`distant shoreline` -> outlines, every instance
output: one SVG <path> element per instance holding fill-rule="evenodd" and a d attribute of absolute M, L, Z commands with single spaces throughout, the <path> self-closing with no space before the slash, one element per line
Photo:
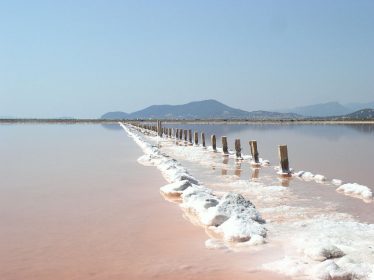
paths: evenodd
<path fill-rule="evenodd" d="M 167 124 L 374 124 L 374 120 L 362 120 L 348 119 L 342 120 L 320 119 L 289 119 L 291 120 L 283 119 L 275 120 L 271 119 L 257 120 L 253 119 L 249 120 L 244 119 L 240 120 L 239 119 L 231 120 L 216 119 L 200 120 L 174 120 L 166 119 L 161 121 Z M 37 119 L 26 118 L 22 119 L 0 119 L 0 124 L 116 124 L 119 122 L 136 123 L 140 122 L 147 123 L 152 123 L 157 121 L 155 120 L 133 120 L 119 119 L 115 120 L 103 119 Z"/>

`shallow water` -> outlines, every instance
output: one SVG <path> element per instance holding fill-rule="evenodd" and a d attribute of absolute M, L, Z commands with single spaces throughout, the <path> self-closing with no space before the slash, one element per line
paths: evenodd
<path fill-rule="evenodd" d="M 158 190 L 166 182 L 156 168 L 140 166 L 136 161 L 143 151 L 120 130 L 106 129 L 98 125 L 1 125 L 0 130 L 1 178 L 0 195 L 0 279 L 14 280 L 25 279 L 182 279 L 285 279 L 270 273 L 259 272 L 257 266 L 258 260 L 274 260 L 277 256 L 270 249 L 259 252 L 235 252 L 224 250 L 207 250 L 203 244 L 208 237 L 204 231 L 184 219 L 178 206 L 163 199 Z"/>
<path fill-rule="evenodd" d="M 288 144 L 290 167 L 296 170 L 305 170 L 313 172 L 315 174 L 322 174 L 331 179 L 338 178 L 348 182 L 357 182 L 369 186 L 374 186 L 374 174 L 372 171 L 372 166 L 374 158 L 374 124 L 350 124 L 345 125 L 341 124 L 337 125 L 328 124 L 324 125 L 302 124 L 287 124 L 283 125 L 271 124 L 245 124 L 243 125 L 165 125 L 169 127 L 187 129 L 194 131 L 205 132 L 207 145 L 210 145 L 210 135 L 214 133 L 217 137 L 217 147 L 221 146 L 220 138 L 224 135 L 228 137 L 229 148 L 234 149 L 234 143 L 235 139 L 240 139 L 242 145 L 243 153 L 249 154 L 249 146 L 248 141 L 253 140 L 257 140 L 260 157 L 270 160 L 273 165 L 278 164 L 278 155 L 277 146 L 281 144 Z"/>
<path fill-rule="evenodd" d="M 271 161 L 271 167 L 258 169 L 252 168 L 248 162 L 225 157 L 218 153 L 214 154 L 208 153 L 210 162 L 214 163 L 204 167 L 195 163 L 204 161 L 204 158 L 191 161 L 191 156 L 183 156 L 178 157 L 178 153 L 174 155 L 182 161 L 195 176 L 207 183 L 226 191 L 231 190 L 227 186 L 232 182 L 239 180 L 253 180 L 262 182 L 268 185 L 283 185 L 289 187 L 290 191 L 299 198 L 288 202 L 288 205 L 322 207 L 326 207 L 334 209 L 338 212 L 348 213 L 361 222 L 374 223 L 373 209 L 374 203 L 362 203 L 362 200 L 338 193 L 334 185 L 317 184 L 313 182 L 306 182 L 297 178 L 285 179 L 276 175 L 273 167 L 279 165 L 277 146 L 281 144 L 288 144 L 290 167 L 297 171 L 302 170 L 309 171 L 315 174 L 324 174 L 328 180 L 335 178 L 341 179 L 345 182 L 355 182 L 369 187 L 374 193 L 374 174 L 372 170 L 372 162 L 374 158 L 374 149 L 372 145 L 374 138 L 374 125 L 283 125 L 265 124 L 257 125 L 249 124 L 242 125 L 168 125 L 168 127 L 187 129 L 200 132 L 206 132 L 206 144 L 210 145 L 210 135 L 215 134 L 217 138 L 217 147 L 221 147 L 220 137 L 224 135 L 228 137 L 229 149 L 234 149 L 234 139 L 241 139 L 243 154 L 249 154 L 249 140 L 257 140 L 260 156 Z M 241 188 L 240 192 L 245 194 L 245 190 Z M 249 199 L 256 201 L 256 196 Z M 184 145 L 183 140 L 180 145 Z M 257 202 L 261 205 L 261 200 Z"/>

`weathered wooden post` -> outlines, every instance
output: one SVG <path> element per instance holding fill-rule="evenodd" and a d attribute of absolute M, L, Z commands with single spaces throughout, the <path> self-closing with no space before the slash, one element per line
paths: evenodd
<path fill-rule="evenodd" d="M 192 130 L 188 130 L 188 137 L 189 143 L 193 144 L 192 143 Z"/>
<path fill-rule="evenodd" d="M 183 138 L 183 132 L 184 132 L 181 128 L 180 130 L 180 134 L 179 137 L 180 135 L 180 140 L 184 139 Z"/>
<path fill-rule="evenodd" d="M 168 134 L 170 139 L 171 137 L 172 139 L 172 128 L 169 128 Z"/>
<path fill-rule="evenodd" d="M 201 134 L 202 144 L 202 145 L 205 149 L 206 146 L 205 139 L 205 134 L 203 131 Z"/>
<path fill-rule="evenodd" d="M 240 139 L 236 139 L 235 142 L 235 146 L 236 156 L 237 158 L 241 158 L 241 146 Z"/>
<path fill-rule="evenodd" d="M 197 145 L 198 145 L 198 133 L 196 130 L 194 133 L 194 144 Z"/>
<path fill-rule="evenodd" d="M 188 142 L 187 141 L 187 132 L 189 131 L 185 130 L 184 131 L 184 141 Z"/>
<path fill-rule="evenodd" d="M 279 155 L 281 168 L 283 174 L 290 174 L 289 166 L 288 153 L 287 145 L 279 145 L 278 147 L 279 151 Z"/>
<path fill-rule="evenodd" d="M 216 148 L 216 136 L 215 135 L 211 135 L 211 143 L 213 151 L 214 151 L 218 150 Z"/>
<path fill-rule="evenodd" d="M 158 136 L 162 137 L 163 133 L 162 129 L 162 125 L 161 121 L 158 120 L 157 123 L 157 130 Z"/>
<path fill-rule="evenodd" d="M 259 162 L 259 155 L 257 147 L 257 141 L 255 140 L 251 140 L 253 141 L 249 141 L 250 149 L 252 157 L 254 163 L 258 164 Z"/>
<path fill-rule="evenodd" d="M 228 149 L 227 138 L 226 136 L 222 136 L 222 146 L 223 152 L 224 154 L 228 154 Z"/>
<path fill-rule="evenodd" d="M 179 139 L 179 129 L 176 129 L 176 139 Z"/>

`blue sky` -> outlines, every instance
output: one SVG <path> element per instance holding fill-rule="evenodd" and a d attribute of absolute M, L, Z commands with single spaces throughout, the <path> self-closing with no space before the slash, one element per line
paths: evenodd
<path fill-rule="evenodd" d="M 155 104 L 177 104 L 198 100 L 214 98 L 232 106 L 247 110 L 267 109 L 272 110 L 328 101 L 353 102 L 374 101 L 374 1 L 357 0 L 233 1 L 139 1 L 98 1 L 92 0 L 76 1 L 21 1 L 0 1 L 0 116 L 59 117 L 63 116 L 96 117 L 108 111 L 120 110 L 130 112 Z"/>

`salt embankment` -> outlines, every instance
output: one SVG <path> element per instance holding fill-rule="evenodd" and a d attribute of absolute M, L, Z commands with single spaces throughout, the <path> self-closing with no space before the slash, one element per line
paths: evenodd
<path fill-rule="evenodd" d="M 134 141 L 142 148 L 145 155 L 140 158 L 139 162 L 143 164 L 156 166 L 162 173 L 165 179 L 171 183 L 161 188 L 161 191 L 165 194 L 180 194 L 182 201 L 181 207 L 194 213 L 198 218 L 202 225 L 209 227 L 209 229 L 216 232 L 221 235 L 225 241 L 232 242 L 245 242 L 250 241 L 253 236 L 256 240 L 265 238 L 267 230 L 264 226 L 264 221 L 252 203 L 239 194 L 229 192 L 221 196 L 216 195 L 212 190 L 199 184 L 198 180 L 191 176 L 185 168 L 175 160 L 164 154 L 156 147 L 146 142 L 130 128 L 122 124 L 123 128 Z"/>

